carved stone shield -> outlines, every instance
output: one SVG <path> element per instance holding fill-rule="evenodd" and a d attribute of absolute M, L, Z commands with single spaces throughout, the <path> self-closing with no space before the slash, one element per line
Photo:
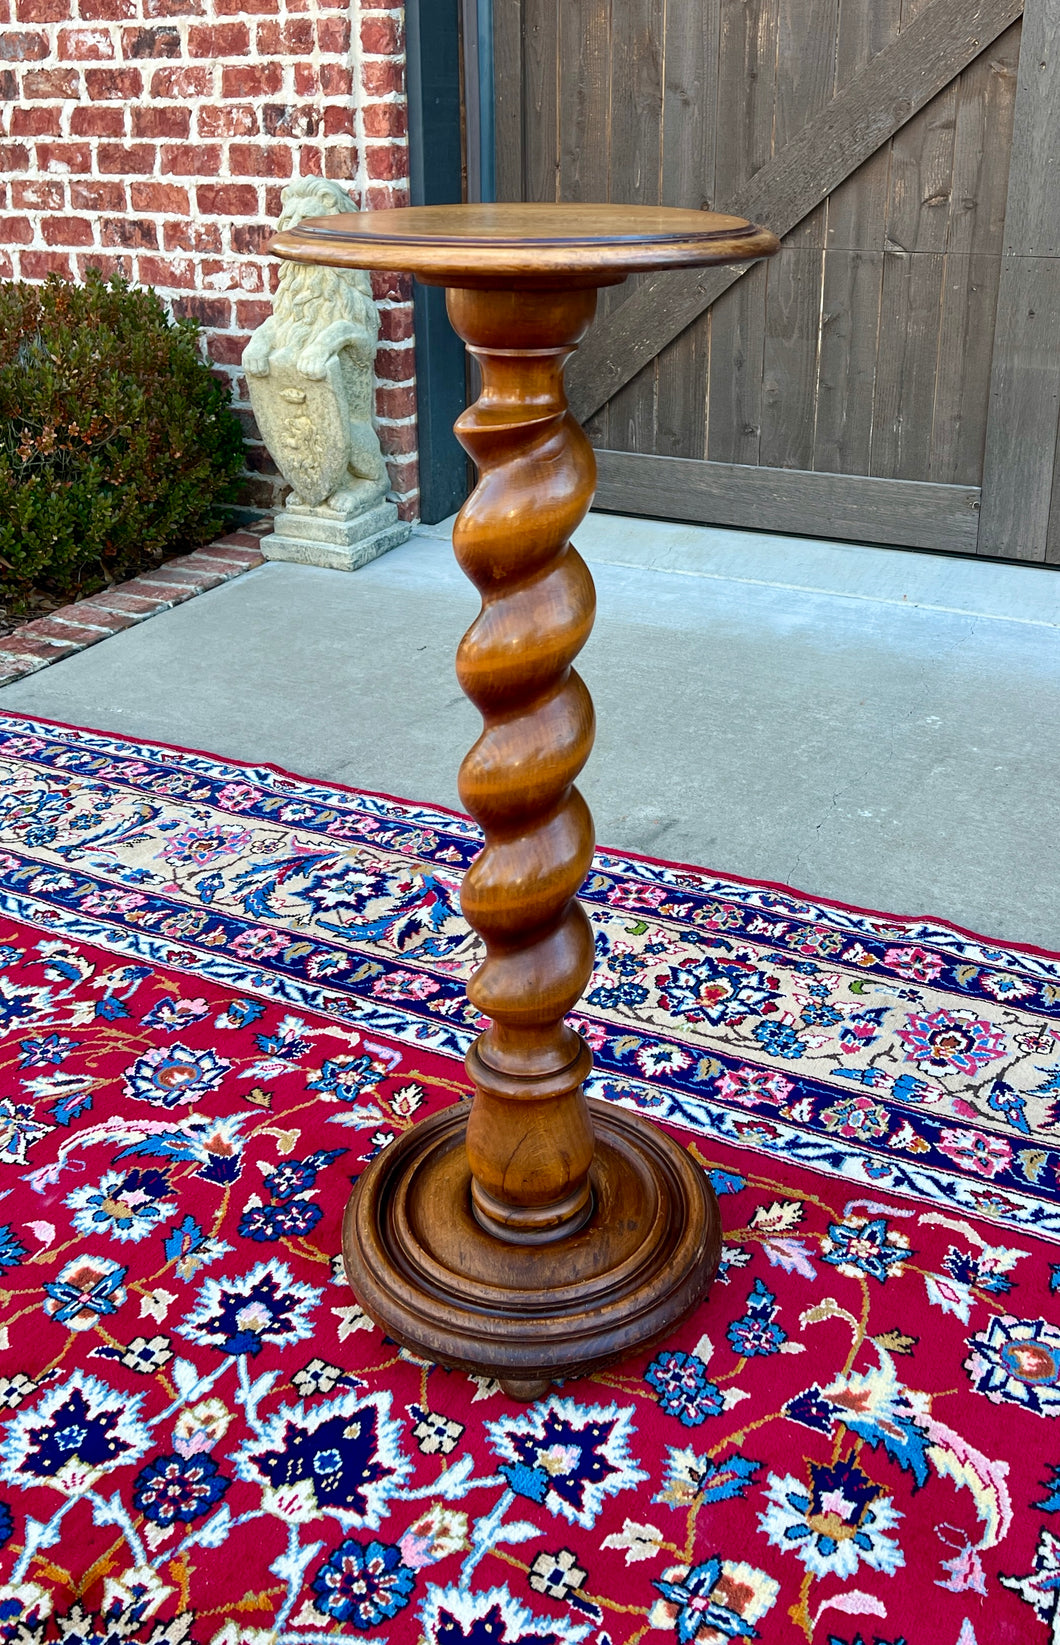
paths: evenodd
<path fill-rule="evenodd" d="M 292 364 L 278 364 L 274 354 L 267 377 L 247 376 L 250 398 L 264 442 L 284 476 L 302 501 L 313 506 L 319 505 L 346 480 L 349 455 L 349 407 L 338 359 L 330 359 L 325 379 L 308 378 Z"/>

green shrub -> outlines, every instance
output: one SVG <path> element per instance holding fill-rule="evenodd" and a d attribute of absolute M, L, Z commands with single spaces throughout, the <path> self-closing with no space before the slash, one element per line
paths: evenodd
<path fill-rule="evenodd" d="M 90 270 L 82 287 L 53 276 L 43 285 L 0 282 L 0 595 L 16 600 L 33 586 L 59 594 L 85 592 L 159 560 L 165 552 L 206 542 L 225 524 L 217 508 L 234 498 L 243 464 L 241 427 L 229 408 L 229 389 L 215 379 L 200 356 L 196 321 L 170 321 L 157 295 Z"/>

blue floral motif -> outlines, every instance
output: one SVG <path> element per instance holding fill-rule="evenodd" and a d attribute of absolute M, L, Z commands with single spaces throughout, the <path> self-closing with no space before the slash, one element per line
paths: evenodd
<path fill-rule="evenodd" d="M 73 1496 L 84 1492 L 107 1470 L 139 1461 L 150 1444 L 149 1432 L 138 1418 L 144 1395 L 116 1391 L 78 1368 L 67 1381 L 47 1392 L 37 1406 L 21 1411 L 10 1421 L 0 1445 L 0 1477 L 19 1486 L 47 1484 Z"/>
<path fill-rule="evenodd" d="M 123 1284 L 129 1269 L 109 1259 L 86 1255 L 74 1259 L 61 1270 L 55 1281 L 46 1282 L 42 1288 L 48 1300 L 44 1304 L 45 1311 L 57 1322 L 76 1332 L 94 1328 L 101 1317 L 114 1314 L 127 1300 L 127 1292 Z"/>
<path fill-rule="evenodd" d="M 265 1056 L 283 1061 L 296 1062 L 312 1047 L 312 1039 L 302 1036 L 302 1030 L 307 1026 L 301 1018 L 289 1016 L 284 1018 L 275 1034 L 258 1034 L 255 1038 L 256 1047 Z"/>
<path fill-rule="evenodd" d="M 633 1407 L 587 1406 L 554 1396 L 516 1417 L 506 1417 L 485 1425 L 495 1452 L 503 1459 L 499 1470 L 514 1492 L 587 1529 L 592 1528 L 607 1496 L 633 1487 L 649 1477 L 629 1456 L 628 1442 L 631 1435 Z"/>
<path fill-rule="evenodd" d="M 791 1476 L 770 1475 L 767 1493 L 771 1505 L 758 1519 L 772 1546 L 796 1553 L 813 1577 L 832 1575 L 845 1579 L 852 1577 L 862 1562 L 891 1576 L 905 1561 L 898 1543 L 886 1534 L 902 1516 L 893 1503 L 853 1460 L 846 1459 L 831 1466 L 809 1461 L 810 1486 Z"/>
<path fill-rule="evenodd" d="M 775 997 L 776 991 L 753 960 L 736 957 L 721 959 L 707 955 L 694 966 L 673 966 L 655 976 L 660 1003 L 668 1012 L 689 1022 L 707 1022 L 715 1026 L 740 1023 L 753 1013 L 761 1012 Z"/>
<path fill-rule="evenodd" d="M 722 1562 L 718 1555 L 689 1569 L 678 1581 L 654 1579 L 653 1585 L 675 1609 L 674 1626 L 681 1645 L 690 1645 L 702 1629 L 709 1629 L 722 1638 L 759 1638 L 758 1630 L 730 1605 L 727 1587 L 716 1600 L 714 1596 L 722 1577 Z"/>
<path fill-rule="evenodd" d="M 914 1255 L 905 1236 L 888 1228 L 887 1218 L 881 1216 L 873 1219 L 849 1218 L 845 1222 L 829 1224 L 828 1237 L 821 1246 L 821 1260 L 836 1267 L 839 1271 L 855 1277 L 863 1272 L 883 1284 L 889 1276 L 901 1274 L 903 1264 Z"/>
<path fill-rule="evenodd" d="M 265 1009 L 262 1002 L 244 999 L 237 999 L 230 1002 L 226 1010 L 215 1018 L 214 1026 L 221 1029 L 237 1030 L 248 1026 L 262 1017 Z"/>
<path fill-rule="evenodd" d="M 307 1088 L 342 1100 L 354 1102 L 365 1092 L 377 1088 L 386 1071 L 382 1064 L 363 1054 L 360 1058 L 347 1057 L 325 1060 L 318 1075 L 307 1081 Z"/>
<path fill-rule="evenodd" d="M 287 1160 L 265 1178 L 264 1187 L 274 1199 L 282 1201 L 312 1189 L 315 1185 L 318 1173 L 339 1158 L 347 1150 L 340 1148 L 326 1150 L 318 1150 L 302 1160 Z"/>
<path fill-rule="evenodd" d="M 698 1426 L 724 1409 L 724 1400 L 717 1386 L 709 1380 L 705 1363 L 695 1355 L 680 1351 L 666 1351 L 656 1357 L 645 1371 L 645 1380 L 655 1392 L 660 1407 L 665 1413 L 677 1417 L 685 1427 Z"/>
<path fill-rule="evenodd" d="M 20 1042 L 21 1057 L 19 1066 L 24 1068 L 33 1066 L 50 1065 L 59 1066 L 69 1052 L 78 1047 L 82 1042 L 54 1033 L 38 1039 L 28 1039 Z"/>
<path fill-rule="evenodd" d="M 6 1029 L 13 1023 L 19 1021 L 31 1021 L 36 1018 L 41 1018 L 52 1005 L 52 992 L 50 988 L 39 988 L 31 986 L 19 987 L 12 983 L 5 977 L 0 977 L 0 1028 Z"/>
<path fill-rule="evenodd" d="M 242 1213 L 238 1229 L 239 1234 L 258 1243 L 275 1242 L 283 1238 L 307 1235 L 323 1217 L 323 1207 L 306 1199 L 292 1199 L 279 1204 L 248 1206 Z"/>
<path fill-rule="evenodd" d="M 0 1099 L 0 1163 L 14 1165 L 26 1163 L 28 1150 L 33 1144 L 49 1134 L 56 1127 L 35 1118 L 33 1104 Z"/>
<path fill-rule="evenodd" d="M 286 1265 L 274 1259 L 235 1279 L 205 1279 L 194 1307 L 178 1329 L 196 1343 L 213 1346 L 228 1355 L 258 1354 L 266 1342 L 282 1347 L 312 1336 L 311 1313 L 323 1295 L 322 1291 L 294 1279 Z"/>
<path fill-rule="evenodd" d="M 388 1511 L 389 1498 L 400 1488 L 413 1465 L 400 1448 L 401 1425 L 389 1416 L 391 1394 L 381 1393 L 366 1397 L 354 1391 L 308 1410 L 304 1404 L 282 1407 L 269 1418 L 259 1436 L 245 1443 L 234 1457 L 238 1477 L 267 1486 L 271 1510 L 286 1519 L 307 1521 L 327 1513 L 352 1526 L 375 1529 Z"/>
<path fill-rule="evenodd" d="M 1050 1468 L 1050 1477 L 1042 1483 L 1042 1487 L 1045 1491 L 1046 1495 L 1043 1500 L 1033 1503 L 1032 1506 L 1044 1512 L 1054 1513 L 1060 1511 L 1060 1465 L 1052 1464 Z"/>
<path fill-rule="evenodd" d="M 849 1642 L 832 1633 L 828 1637 L 827 1645 L 869 1645 L 860 1632 Z M 873 1635 L 872 1645 L 907 1645 L 907 1639 L 903 1636 L 888 1640 L 883 1639 L 880 1635 Z"/>
<path fill-rule="evenodd" d="M 0 1229 L 0 1273 L 5 1272 L 19 1265 L 28 1254 L 27 1249 L 15 1235 L 11 1225 L 3 1225 Z"/>
<path fill-rule="evenodd" d="M 88 1235 L 107 1233 L 122 1242 L 140 1242 L 176 1210 L 176 1200 L 165 1198 L 171 1191 L 167 1172 L 155 1169 L 108 1172 L 96 1187 L 85 1186 L 74 1189 L 66 1198 L 66 1204 L 74 1211 L 73 1224 L 78 1233 Z"/>
<path fill-rule="evenodd" d="M 212 1456 L 200 1453 L 191 1456 L 167 1455 L 156 1457 L 142 1469 L 133 1485 L 133 1500 L 136 1508 L 155 1524 L 168 1526 L 177 1522 L 190 1523 L 204 1515 L 227 1491 L 230 1481 L 219 1473 L 218 1465 Z"/>
<path fill-rule="evenodd" d="M 763 1022 L 756 1025 L 753 1036 L 767 1054 L 790 1060 L 801 1058 L 804 1054 L 805 1046 L 794 1028 L 787 1024 L 781 1023 Z"/>
<path fill-rule="evenodd" d="M 171 1230 L 164 1240 L 164 1252 L 168 1261 L 174 1262 L 176 1276 L 183 1281 L 191 1281 L 201 1268 L 231 1252 L 233 1248 L 227 1242 L 206 1236 L 203 1230 L 189 1213 L 179 1226 Z"/>
<path fill-rule="evenodd" d="M 166 1109 L 197 1100 L 216 1090 L 230 1066 L 229 1062 L 208 1049 L 196 1051 L 178 1041 L 169 1046 L 158 1046 L 145 1053 L 124 1073 L 126 1095 Z"/>
<path fill-rule="evenodd" d="M 991 1264 L 987 1252 L 978 1257 L 951 1246 L 941 1264 L 953 1279 L 970 1287 L 974 1286 L 996 1295 L 1005 1295 L 1013 1289 L 1013 1282 L 1002 1272 Z"/>
<path fill-rule="evenodd" d="M 743 1498 L 764 1464 L 735 1451 L 720 1458 L 698 1455 L 690 1449 L 668 1448 L 663 1490 L 652 1500 L 665 1503 L 674 1509 L 694 1506 L 697 1502 L 712 1503 Z"/>
<path fill-rule="evenodd" d="M 0 1502 L 0 1547 L 4 1546 L 11 1537 L 13 1530 L 13 1517 L 11 1509 L 8 1504 Z"/>
<path fill-rule="evenodd" d="M 156 1001 L 142 1019 L 144 1027 L 157 1027 L 174 1034 L 190 1026 L 209 1013 L 206 999 L 189 1000 L 177 999 L 168 996 Z"/>
<path fill-rule="evenodd" d="M 728 1339 L 735 1352 L 744 1357 L 767 1356 L 778 1352 L 788 1335 L 775 1321 L 777 1309 L 775 1295 L 769 1291 L 760 1278 L 756 1278 L 747 1300 L 746 1313 L 740 1318 L 730 1323 L 727 1332 Z"/>
<path fill-rule="evenodd" d="M 1043 1526 L 1039 1532 L 1039 1537 L 1030 1572 L 1024 1576 L 1001 1575 L 999 1580 L 1003 1586 L 1017 1593 L 1023 1601 L 1033 1608 L 1038 1620 L 1055 1636 L 1055 1624 L 1060 1611 L 1060 1539 Z"/>
<path fill-rule="evenodd" d="M 600 982 L 586 997 L 588 1003 L 603 1009 L 612 1009 L 620 1006 L 635 1007 L 643 1004 L 649 999 L 649 990 L 638 980 L 643 968 L 642 956 L 631 953 L 612 953 L 607 960 L 607 971 L 616 982 Z"/>
<path fill-rule="evenodd" d="M 117 1158 L 149 1156 L 196 1163 L 199 1167 L 195 1175 L 205 1180 L 225 1185 L 235 1181 L 240 1176 L 245 1139 L 240 1134 L 248 1119 L 248 1115 L 236 1113 L 213 1118 L 193 1115 L 175 1123 L 174 1129 L 154 1132 L 147 1138 L 122 1150 Z"/>
<path fill-rule="evenodd" d="M 415 1584 L 415 1572 L 405 1564 L 400 1547 L 373 1541 L 366 1546 L 353 1539 L 346 1539 L 332 1553 L 313 1578 L 311 1585 L 316 1595 L 314 1607 L 325 1616 L 350 1624 L 359 1631 L 365 1631 L 394 1616 L 409 1603 Z"/>

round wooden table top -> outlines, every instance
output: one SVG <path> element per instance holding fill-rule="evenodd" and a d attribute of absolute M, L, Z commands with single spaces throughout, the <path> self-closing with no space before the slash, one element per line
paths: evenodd
<path fill-rule="evenodd" d="M 745 261 L 773 254 L 779 242 L 772 232 L 738 217 L 689 209 L 603 204 L 492 203 L 422 206 L 307 219 L 269 241 L 269 249 L 286 259 L 299 262 L 412 273 L 426 283 L 455 286 L 500 285 L 598 285 L 616 282 L 632 272 Z"/>

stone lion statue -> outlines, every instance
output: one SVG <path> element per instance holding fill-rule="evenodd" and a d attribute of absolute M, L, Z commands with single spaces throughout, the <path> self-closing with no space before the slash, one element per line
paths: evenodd
<path fill-rule="evenodd" d="M 379 326 L 368 275 L 362 271 L 283 263 L 273 313 L 255 332 L 242 355 L 251 401 L 264 442 L 293 491 L 287 506 L 327 504 L 343 514 L 369 508 L 387 493 L 388 475 L 373 421 L 373 365 Z M 355 204 L 337 182 L 306 176 L 283 189 L 279 230 L 288 230 L 305 218 L 356 212 Z"/>

